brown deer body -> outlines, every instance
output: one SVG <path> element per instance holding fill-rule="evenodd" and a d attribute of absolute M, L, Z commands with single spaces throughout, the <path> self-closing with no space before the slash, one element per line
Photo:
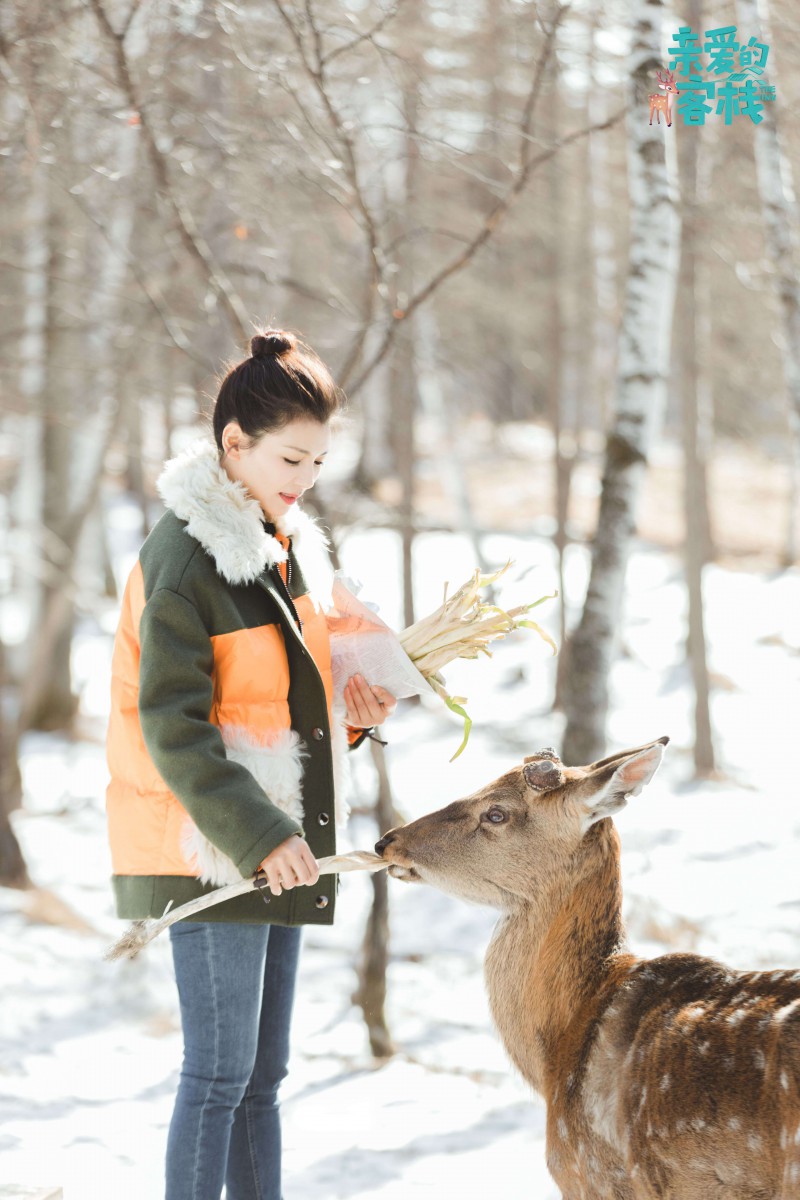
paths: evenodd
<path fill-rule="evenodd" d="M 622 930 L 619 841 L 610 816 L 650 780 L 660 761 L 667 738 L 582 768 L 564 768 L 552 750 L 542 751 L 475 794 L 384 836 L 376 845 L 396 878 L 426 882 L 467 899 L 494 905 L 504 911 L 486 956 L 486 979 L 492 1015 L 510 1058 L 547 1103 L 547 1163 L 566 1200 L 794 1200 L 800 1199 L 800 971 L 738 972 L 697 954 L 677 953 L 646 961 L 626 952 Z"/>

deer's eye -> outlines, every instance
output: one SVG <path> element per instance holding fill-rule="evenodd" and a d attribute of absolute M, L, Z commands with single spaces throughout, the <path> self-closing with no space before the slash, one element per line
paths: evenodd
<path fill-rule="evenodd" d="M 508 814 L 502 809 L 496 806 L 493 806 L 483 814 L 483 818 L 486 822 L 498 825 L 504 823 L 508 820 Z"/>

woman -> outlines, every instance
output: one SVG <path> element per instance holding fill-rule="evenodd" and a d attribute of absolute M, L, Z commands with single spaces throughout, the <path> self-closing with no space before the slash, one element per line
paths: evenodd
<path fill-rule="evenodd" d="M 159 917 L 170 902 L 176 905 L 261 869 L 265 887 L 170 927 L 184 1038 L 184 1060 L 167 1149 L 167 1200 L 219 1200 L 224 1182 L 228 1200 L 280 1199 L 280 1130 L 277 1091 L 285 1072 L 301 925 L 333 922 L 336 877 L 319 877 L 315 859 L 335 852 L 336 768 L 345 750 L 361 743 L 395 708 L 394 696 L 356 676 L 346 684 L 342 711 L 334 714 L 326 613 L 332 580 L 324 537 L 296 503 L 314 483 L 329 451 L 330 421 L 340 407 L 337 391 L 325 366 L 289 334 L 272 330 L 252 338 L 250 357 L 231 370 L 221 385 L 213 416 L 214 442 L 200 441 L 167 464 L 158 485 L 167 510 L 145 542 L 126 588 L 113 658 L 109 758 L 108 814 L 118 915 L 127 918 Z"/>

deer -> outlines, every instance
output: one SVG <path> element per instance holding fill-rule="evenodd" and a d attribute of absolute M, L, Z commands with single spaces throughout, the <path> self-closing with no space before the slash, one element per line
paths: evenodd
<path fill-rule="evenodd" d="M 649 125 L 653 124 L 653 113 L 656 112 L 657 122 L 660 126 L 660 113 L 664 111 L 669 128 L 672 124 L 672 115 L 674 103 L 674 97 L 681 94 L 676 84 L 674 74 L 668 70 L 663 74 L 657 71 L 657 79 L 659 86 L 664 90 L 665 94 L 654 93 L 649 95 L 650 115 Z"/>
<path fill-rule="evenodd" d="M 546 747 L 469 796 L 383 835 L 374 847 L 393 877 L 413 884 L 424 883 L 501 911 L 485 957 L 485 979 L 492 1018 L 512 1063 L 546 1103 L 546 1163 L 565 1200 L 792 1200 L 800 1199 L 800 970 L 739 971 L 696 953 L 674 952 L 646 960 L 629 951 L 623 930 L 620 843 L 613 817 L 652 780 L 670 738 L 663 737 L 580 767 L 565 767 L 552 747 Z"/>

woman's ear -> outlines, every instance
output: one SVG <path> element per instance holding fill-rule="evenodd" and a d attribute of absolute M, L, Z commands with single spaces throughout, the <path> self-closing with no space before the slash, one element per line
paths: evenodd
<path fill-rule="evenodd" d="M 237 461 L 241 455 L 242 444 L 244 437 L 241 427 L 237 421 L 231 421 L 227 423 L 222 432 L 222 444 L 223 454 Z"/>

